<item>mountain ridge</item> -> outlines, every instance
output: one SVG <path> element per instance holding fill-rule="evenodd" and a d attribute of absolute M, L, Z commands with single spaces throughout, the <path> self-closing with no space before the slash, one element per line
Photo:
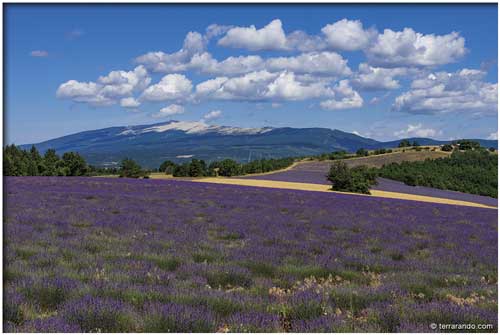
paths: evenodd
<path fill-rule="evenodd" d="M 338 150 L 355 151 L 360 148 L 373 149 L 395 147 L 403 139 L 383 142 L 335 129 L 317 127 L 307 128 L 276 127 L 249 128 L 213 125 L 197 121 L 178 121 L 172 120 L 148 125 L 118 126 L 80 132 L 37 143 L 21 145 L 25 150 L 33 145 L 43 152 L 52 147 L 59 154 L 69 151 L 77 151 L 91 164 L 99 166 L 114 166 L 125 157 L 134 158 L 144 167 L 155 168 L 168 159 L 179 162 L 194 158 L 210 161 L 228 158 L 243 162 L 254 159 L 313 155 Z M 407 138 L 411 141 L 417 141 L 422 145 L 438 145 L 452 142 L 423 138 Z M 497 140 L 479 140 L 483 146 L 498 148 Z"/>

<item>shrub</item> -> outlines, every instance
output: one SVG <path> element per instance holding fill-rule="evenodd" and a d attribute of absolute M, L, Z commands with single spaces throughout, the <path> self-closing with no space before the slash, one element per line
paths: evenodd
<path fill-rule="evenodd" d="M 144 332 L 153 332 L 157 333 L 168 332 L 184 333 L 191 332 L 202 332 L 206 333 L 215 331 L 215 322 L 213 316 L 207 310 L 185 305 L 180 305 L 171 303 L 167 304 L 150 303 L 145 306 Z"/>
<path fill-rule="evenodd" d="M 248 312 L 244 313 L 238 312 L 228 317 L 228 326 L 230 332 L 253 333 L 272 332 L 281 332 L 283 331 L 280 326 L 280 320 L 278 316 L 273 314 L 257 312 Z"/>
<path fill-rule="evenodd" d="M 10 289 L 5 291 L 3 298 L 3 322 L 10 322 L 17 325 L 21 324 L 25 320 L 24 314 L 21 308 L 21 306 L 23 299 L 21 295 L 13 290 Z"/>
<path fill-rule="evenodd" d="M 292 322 L 296 320 L 305 320 L 315 318 L 321 316 L 323 313 L 323 300 L 321 295 L 316 293 L 312 290 L 297 291 L 291 298 L 289 302 L 289 306 L 290 308 L 287 313 L 287 316 Z"/>
<path fill-rule="evenodd" d="M 38 304 L 43 309 L 47 309 L 52 310 L 68 299 L 70 295 L 77 285 L 73 280 L 65 278 L 55 278 L 57 279 L 44 280 L 35 282 L 29 281 L 24 282 L 21 290 L 26 298 Z"/>
<path fill-rule="evenodd" d="M 376 290 L 372 288 L 366 289 L 361 288 L 355 289 L 348 287 L 346 288 L 339 288 L 330 292 L 329 298 L 333 305 L 343 310 L 350 311 L 355 316 L 359 315 L 360 312 L 370 306 L 371 304 L 385 302 L 391 299 L 390 291 L 385 292 Z"/>
<path fill-rule="evenodd" d="M 17 328 L 15 332 L 30 333 L 81 333 L 82 329 L 78 325 L 74 324 L 70 324 L 66 322 L 63 318 L 56 316 L 51 317 L 32 320 L 24 323 L 22 326 Z"/>
<path fill-rule="evenodd" d="M 453 146 L 449 144 L 446 144 L 442 146 L 441 149 L 442 151 L 449 152 L 453 151 Z"/>
<path fill-rule="evenodd" d="M 368 156 L 369 154 L 367 150 L 363 148 L 361 148 L 356 151 L 356 155 L 359 157 Z"/>
<path fill-rule="evenodd" d="M 132 332 L 137 329 L 137 325 L 136 318 L 131 307 L 125 304 L 120 301 L 108 298 L 100 298 L 87 295 L 80 299 L 68 301 L 61 309 L 64 319 L 71 324 L 77 324 L 85 332 Z"/>
<path fill-rule="evenodd" d="M 170 255 L 160 254 L 144 254 L 146 255 L 142 255 L 138 256 L 138 259 L 143 259 L 148 261 L 154 264 L 159 268 L 166 271 L 175 271 L 181 264 L 181 262 L 179 258 Z"/>
<path fill-rule="evenodd" d="M 276 270 L 271 264 L 263 263 L 265 262 L 253 261 L 247 261 L 241 264 L 252 272 L 252 274 L 264 277 L 273 277 L 275 274 Z"/>
<path fill-rule="evenodd" d="M 237 271 L 236 269 L 226 269 L 228 270 L 210 271 L 205 274 L 206 279 L 209 285 L 214 288 L 223 287 L 235 286 L 246 287 L 250 287 L 252 283 L 252 280 L 248 274 L 241 271 Z"/>
<path fill-rule="evenodd" d="M 328 269 L 320 266 L 314 265 L 299 265 L 287 264 L 279 268 L 279 272 L 285 275 L 289 275 L 299 278 L 297 279 L 302 279 L 313 276 L 316 278 L 327 278 L 333 272 Z"/>
<path fill-rule="evenodd" d="M 192 255 L 194 263 L 211 263 L 215 261 L 218 257 L 214 254 L 209 252 L 197 252 Z"/>

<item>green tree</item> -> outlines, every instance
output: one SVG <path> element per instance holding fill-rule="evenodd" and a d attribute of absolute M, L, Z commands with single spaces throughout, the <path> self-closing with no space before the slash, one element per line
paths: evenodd
<path fill-rule="evenodd" d="M 363 148 L 361 148 L 356 151 L 356 155 L 359 157 L 368 156 L 369 154 L 367 150 Z"/>
<path fill-rule="evenodd" d="M 453 146 L 449 144 L 446 144 L 442 146 L 441 149 L 442 151 L 449 152 L 453 151 Z"/>
<path fill-rule="evenodd" d="M 58 163 L 60 159 L 55 150 L 53 149 L 48 149 L 45 153 L 43 157 L 43 163 L 45 167 L 45 170 L 43 175 L 48 176 L 54 176 L 58 175 Z"/>
<path fill-rule="evenodd" d="M 403 147 L 410 147 L 411 145 L 409 140 L 405 139 L 403 140 L 399 143 L 398 147 L 402 148 Z"/>
<path fill-rule="evenodd" d="M 377 174 L 376 169 L 365 167 L 367 166 L 358 166 L 350 169 L 343 161 L 335 161 L 332 165 L 326 178 L 332 183 L 332 190 L 347 192 L 353 192 L 357 193 L 370 194 L 370 186 L 376 183 L 376 178 Z"/>
<path fill-rule="evenodd" d="M 120 165 L 120 171 L 119 175 L 120 177 L 133 178 L 137 178 L 144 177 L 145 173 L 142 169 L 140 165 L 133 160 L 128 158 L 124 158 L 126 159 L 123 159 Z"/>
<path fill-rule="evenodd" d="M 30 150 L 30 158 L 29 175 L 39 175 L 43 174 L 44 170 L 44 169 L 43 159 L 37 149 L 33 144 Z"/>
<path fill-rule="evenodd" d="M 220 176 L 224 176 L 229 177 L 239 175 L 242 173 L 242 167 L 235 161 L 230 159 L 226 159 L 221 161 L 211 163 L 209 169 L 212 170 L 215 168 L 218 168 L 218 175 Z M 265 160 L 261 160 L 261 164 L 265 162 Z"/>
<path fill-rule="evenodd" d="M 205 176 L 206 174 L 206 164 L 204 160 L 192 159 L 189 165 L 189 171 L 188 173 L 190 177 L 198 177 Z"/>
<path fill-rule="evenodd" d="M 498 195 L 498 159 L 497 155 L 493 155 L 484 149 L 475 149 L 477 150 L 458 151 L 456 150 L 448 157 L 431 160 L 387 164 L 378 170 L 379 175 L 382 177 L 400 181 L 413 186 L 417 185 L 463 192 L 488 196 L 496 198 Z"/>
<path fill-rule="evenodd" d="M 458 146 L 460 150 L 471 150 L 478 149 L 481 147 L 479 142 L 470 140 L 462 139 L 463 140 L 458 140 L 454 142 Z"/>
<path fill-rule="evenodd" d="M 177 164 L 169 160 L 166 160 L 160 165 L 159 170 L 160 172 L 164 172 L 166 174 L 173 174 L 173 172 Z"/>
<path fill-rule="evenodd" d="M 189 175 L 189 163 L 185 163 L 181 165 L 176 165 L 173 171 L 173 176 L 176 177 L 188 177 Z"/>
<path fill-rule="evenodd" d="M 28 175 L 29 161 L 30 161 L 28 153 L 25 151 L 20 149 L 13 144 L 11 145 L 7 145 L 4 149 L 4 175 L 17 176 L 23 176 Z"/>
<path fill-rule="evenodd" d="M 61 168 L 65 171 L 65 175 L 72 176 L 82 176 L 86 174 L 88 170 L 88 168 L 84 158 L 77 153 L 73 152 L 67 152 L 63 154 Z"/>
<path fill-rule="evenodd" d="M 375 150 L 374 150 L 373 154 L 376 155 L 384 154 L 388 152 L 387 149 L 383 148 Z"/>
<path fill-rule="evenodd" d="M 333 160 L 338 159 L 342 159 L 346 157 L 348 153 L 344 150 L 339 150 L 341 151 L 336 151 L 332 152 L 329 156 L 329 159 Z"/>
<path fill-rule="evenodd" d="M 352 187 L 352 176 L 348 167 L 346 163 L 342 161 L 336 161 L 331 164 L 330 170 L 326 178 L 332 183 L 332 189 L 339 191 L 349 191 Z"/>

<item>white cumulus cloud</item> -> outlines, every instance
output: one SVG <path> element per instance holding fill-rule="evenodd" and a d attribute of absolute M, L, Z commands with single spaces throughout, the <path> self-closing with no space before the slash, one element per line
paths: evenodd
<path fill-rule="evenodd" d="M 205 52 L 206 40 L 199 32 L 189 32 L 184 39 L 183 47 L 178 51 L 170 54 L 162 52 L 163 51 L 150 52 L 140 56 L 135 59 L 136 63 L 142 64 L 147 68 L 155 72 L 176 72 L 188 70 L 193 56 Z"/>
<path fill-rule="evenodd" d="M 330 110 L 339 110 L 346 109 L 359 108 L 363 106 L 363 100 L 359 93 L 354 90 L 350 85 L 348 80 L 342 80 L 333 88 L 334 94 L 333 99 L 326 100 L 321 102 L 320 105 L 323 109 Z"/>
<path fill-rule="evenodd" d="M 225 77 L 220 77 L 203 82 L 197 85 L 195 94 L 197 98 L 213 99 L 218 100 L 263 101 L 285 101 L 304 100 L 319 97 L 332 95 L 331 90 L 324 81 L 306 82 L 300 80 L 294 73 L 289 71 L 273 72 L 263 70 L 245 74 L 245 75 L 231 78 Z"/>
<path fill-rule="evenodd" d="M 211 121 L 220 118 L 222 116 L 222 112 L 219 110 L 215 110 L 208 113 L 203 116 L 203 119 L 207 121 Z"/>
<path fill-rule="evenodd" d="M 396 32 L 390 29 L 385 29 L 383 33 L 378 35 L 374 43 L 365 51 L 370 64 L 377 66 L 389 67 L 410 66 L 434 66 L 446 64 L 454 62 L 464 56 L 467 50 L 465 47 L 465 40 L 459 33 L 454 32 L 444 35 L 424 34 L 416 32 L 410 28 L 406 28 L 402 31 Z"/>
<path fill-rule="evenodd" d="M 157 101 L 176 100 L 183 99 L 187 98 L 190 94 L 192 89 L 192 84 L 190 80 L 185 76 L 181 74 L 168 74 L 161 79 L 158 83 L 150 86 L 144 90 L 140 98 L 147 101 Z"/>
<path fill-rule="evenodd" d="M 139 106 L 140 106 L 140 102 L 136 99 L 132 97 L 128 97 L 126 98 L 122 98 L 120 101 L 120 106 L 124 107 L 125 108 L 135 108 Z"/>
<path fill-rule="evenodd" d="M 399 131 L 394 132 L 394 135 L 400 138 L 413 137 L 433 137 L 442 133 L 440 132 L 442 131 L 438 131 L 432 128 L 424 128 L 422 124 L 418 123 L 413 125 L 409 124 L 406 129 L 403 129 Z"/>
<path fill-rule="evenodd" d="M 161 108 L 159 112 L 152 114 L 152 117 L 157 118 L 161 118 L 168 117 L 179 114 L 183 114 L 185 111 L 184 107 L 180 105 L 174 104 L 172 104 L 166 107 L 162 108 Z"/>
<path fill-rule="evenodd" d="M 146 69 L 142 65 L 137 67 L 132 71 L 111 71 L 108 75 L 99 77 L 97 82 L 102 85 L 100 92 L 103 95 L 109 97 L 126 96 L 131 94 L 135 91 L 140 91 L 147 87 L 150 83 L 151 79 L 148 75 Z"/>
<path fill-rule="evenodd" d="M 257 29 L 254 25 L 247 27 L 234 27 L 228 30 L 226 34 L 218 42 L 219 45 L 227 47 L 238 48 L 243 48 L 254 51 L 259 50 L 282 50 L 287 49 L 286 45 L 287 41 L 285 33 L 283 29 L 281 20 L 275 19 L 261 29 Z"/>
<path fill-rule="evenodd" d="M 489 115 L 496 115 L 498 111 L 498 85 L 482 81 L 485 73 L 478 70 L 464 69 L 453 73 L 443 72 L 431 73 L 427 77 L 414 80 L 411 85 L 411 89 L 397 97 L 393 105 L 393 110 L 403 112 L 414 114 L 442 114 L 455 112 L 466 113 L 476 116 Z"/>
<path fill-rule="evenodd" d="M 151 79 L 148 75 L 146 70 L 143 66 L 139 66 L 131 71 L 111 71 L 108 75 L 99 77 L 97 82 L 81 82 L 74 80 L 70 80 L 60 85 L 56 93 L 57 97 L 63 99 L 69 99 L 75 102 L 80 102 L 87 103 L 94 106 L 106 106 L 118 103 L 122 97 L 126 97 L 137 91 L 141 91 L 150 83 Z"/>
<path fill-rule="evenodd" d="M 492 140 L 498 140 L 498 131 L 496 132 L 490 133 L 488 137 L 487 138 L 487 139 Z"/>
<path fill-rule="evenodd" d="M 409 71 L 407 68 L 387 68 L 373 67 L 365 63 L 360 63 L 357 71 L 354 75 L 352 82 L 355 87 L 364 90 L 392 90 L 400 87 L 400 83 L 395 77 L 407 75 Z"/>
<path fill-rule="evenodd" d="M 347 64 L 347 60 L 337 53 L 333 52 L 313 52 L 309 53 L 305 53 L 292 57 L 277 57 L 268 59 L 266 68 L 270 71 L 288 70 L 297 73 L 306 73 L 320 75 L 347 76 L 351 74 L 351 71 Z"/>
<path fill-rule="evenodd" d="M 374 29 L 365 30 L 360 20 L 350 20 L 344 19 L 331 24 L 329 24 L 322 28 L 322 32 L 325 36 L 326 42 L 330 48 L 338 50 L 352 51 L 357 50 L 361 50 L 367 47 L 371 41 L 377 34 Z"/>

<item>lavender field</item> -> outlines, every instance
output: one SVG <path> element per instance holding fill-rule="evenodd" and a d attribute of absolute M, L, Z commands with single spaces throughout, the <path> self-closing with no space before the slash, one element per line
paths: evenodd
<path fill-rule="evenodd" d="M 498 230 L 496 210 L 329 193 L 271 189 L 170 180 L 133 180 L 104 178 L 8 177 L 4 179 L 5 204 L 4 225 L 4 330 L 16 332 L 123 332 L 430 332 L 429 324 L 490 324 L 494 327 L 483 331 L 497 332 L 497 262 Z"/>

